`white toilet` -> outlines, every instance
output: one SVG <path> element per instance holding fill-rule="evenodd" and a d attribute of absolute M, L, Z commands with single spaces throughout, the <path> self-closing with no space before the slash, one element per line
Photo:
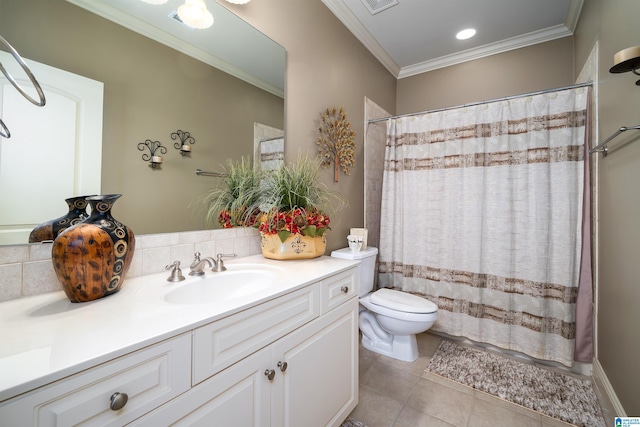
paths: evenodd
<path fill-rule="evenodd" d="M 384 288 L 372 292 L 374 284 L 375 260 L 379 249 L 372 247 L 368 247 L 358 252 L 353 252 L 348 248 L 333 251 L 331 256 L 344 259 L 359 260 L 359 293 L 361 308 L 359 322 L 359 327 L 362 334 L 362 346 L 370 350 L 399 360 L 411 362 L 418 358 L 418 350 L 415 334 L 424 332 L 432 326 L 437 318 L 437 307 L 434 303 L 423 298 L 400 291 Z"/>

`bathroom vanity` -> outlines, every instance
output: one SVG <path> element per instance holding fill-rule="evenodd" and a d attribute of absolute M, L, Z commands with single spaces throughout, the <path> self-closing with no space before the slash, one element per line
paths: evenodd
<path fill-rule="evenodd" d="M 227 262 L 227 272 L 209 273 L 203 278 L 189 277 L 183 282 L 167 283 L 168 272 L 128 280 L 117 294 L 88 303 L 72 304 L 59 292 L 0 303 L 0 424 L 4 426 L 128 425 L 143 426 L 176 425 L 237 426 L 338 426 L 358 403 L 358 337 L 357 262 L 326 257 L 297 261 L 272 261 L 256 255 Z M 250 285 L 258 280 L 264 284 Z"/>

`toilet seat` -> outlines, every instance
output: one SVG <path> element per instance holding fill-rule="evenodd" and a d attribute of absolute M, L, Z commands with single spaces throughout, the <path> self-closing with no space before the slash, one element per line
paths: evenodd
<path fill-rule="evenodd" d="M 406 313 L 412 313 L 425 314 L 437 312 L 438 308 L 434 303 L 426 299 L 408 293 L 386 288 L 381 288 L 371 294 L 370 299 L 371 303 L 378 306 Z"/>
<path fill-rule="evenodd" d="M 365 308 L 371 312 L 374 313 L 391 318 L 411 322 L 416 322 L 435 321 L 437 318 L 437 308 L 432 312 L 427 313 L 405 312 L 385 307 L 384 306 L 372 303 L 371 299 L 374 293 L 370 293 L 359 299 L 360 304 Z"/>

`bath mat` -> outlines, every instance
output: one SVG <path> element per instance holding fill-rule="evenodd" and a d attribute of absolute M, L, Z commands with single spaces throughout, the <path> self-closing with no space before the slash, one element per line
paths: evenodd
<path fill-rule="evenodd" d="M 346 417 L 348 418 L 342 423 L 340 427 L 366 427 L 366 425 L 361 422 L 354 419 L 350 417 Z"/>
<path fill-rule="evenodd" d="M 509 358 L 482 350 L 461 345 L 443 340 L 430 362 L 426 371 L 509 401 L 551 417 L 582 427 L 606 427 L 596 394 L 590 381 L 513 360 Z"/>

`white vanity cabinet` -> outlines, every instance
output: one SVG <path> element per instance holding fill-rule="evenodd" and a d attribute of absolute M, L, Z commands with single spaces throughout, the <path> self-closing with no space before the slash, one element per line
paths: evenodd
<path fill-rule="evenodd" d="M 356 269 L 351 269 L 280 298 L 203 327 L 194 331 L 194 388 L 132 424 L 138 426 L 174 425 L 179 426 L 221 426 L 248 427 L 252 426 L 301 427 L 338 426 L 357 404 L 358 394 L 358 303 L 356 297 Z M 226 357 L 230 352 L 243 353 L 253 340 L 263 346 L 246 357 Z M 200 383 L 200 374 L 208 370 L 214 374 Z M 254 324 L 256 329 L 249 336 L 243 325 Z M 217 353 L 226 362 L 225 369 L 215 362 Z M 270 310 L 263 310 L 268 303 L 273 306 Z"/>
<path fill-rule="evenodd" d="M 260 301 L 256 299 L 234 307 L 218 307 L 204 304 L 186 309 L 153 302 L 147 309 L 135 299 L 135 290 L 92 305 L 76 306 L 73 310 L 56 313 L 48 326 L 52 332 L 67 330 L 80 323 L 88 335 L 72 336 L 79 352 L 66 345 L 70 337 L 61 333 L 52 343 L 62 343 L 56 350 L 75 362 L 65 360 L 67 370 L 55 377 L 31 376 L 31 381 L 8 392 L 7 381 L 11 375 L 7 363 L 26 368 L 34 361 L 30 346 L 4 359 L 0 351 L 4 399 L 0 404 L 0 427 L 44 426 L 136 426 L 309 427 L 338 426 L 356 406 L 358 398 L 358 335 L 357 264 L 325 258 L 314 262 L 311 272 L 303 268 L 308 264 L 294 264 L 304 273 L 297 283 L 284 276 L 281 290 Z M 2 306 L 3 326 L 23 312 L 22 327 L 34 332 L 41 328 L 41 322 L 24 323 L 44 299 L 37 299 L 34 303 L 21 301 Z M 40 368 L 57 361 L 51 350 L 34 364 Z M 43 298 L 53 307 L 67 307 L 55 295 Z M 104 325 L 123 334 L 104 334 Z M 47 341 L 44 334 L 33 341 L 41 345 Z M 96 334 L 104 338 L 88 340 Z M 130 319 L 144 319 L 133 324 Z M 16 362 L 21 353 L 25 359 Z"/>
<path fill-rule="evenodd" d="M 172 399 L 190 388 L 190 353 L 191 336 L 187 333 L 151 346 L 77 374 L 13 399 L 0 407 L 0 423 L 3 427 L 50 426 L 122 426 Z M 128 401 L 120 409 L 116 409 L 123 401 L 125 393 Z"/>

